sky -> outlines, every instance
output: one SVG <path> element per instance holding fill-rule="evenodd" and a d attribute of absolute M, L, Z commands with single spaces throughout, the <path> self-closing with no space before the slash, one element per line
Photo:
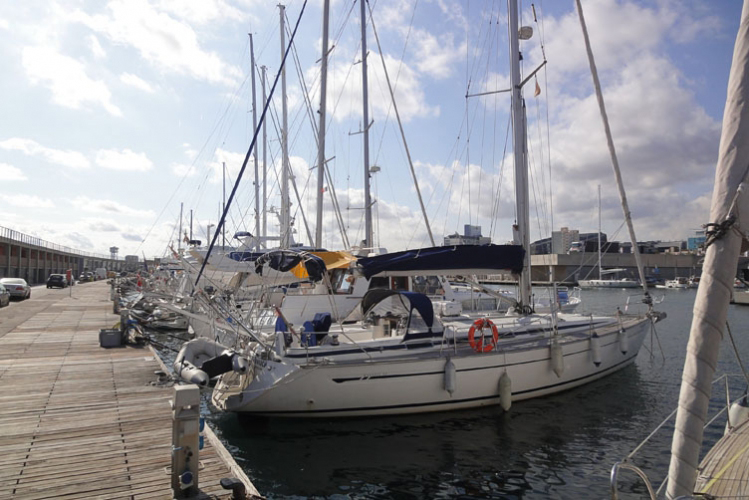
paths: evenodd
<path fill-rule="evenodd" d="M 161 256 L 180 244 L 179 230 L 201 240 L 214 233 L 223 204 L 233 190 L 254 136 L 250 36 L 255 60 L 255 116 L 263 113 L 262 74 L 269 95 L 281 65 L 280 16 L 276 0 L 30 0 L 0 4 L 0 226 L 88 252 L 107 254 L 113 245 L 123 255 Z M 408 160 L 410 156 L 435 244 L 471 223 L 498 244 L 511 240 L 515 201 L 509 94 L 499 92 L 471 98 L 466 95 L 506 89 L 509 85 L 506 1 L 370 0 L 367 20 L 369 143 L 373 205 L 375 245 L 394 251 L 431 245 Z M 638 240 L 684 240 L 707 222 L 728 76 L 741 9 L 740 0 L 582 0 L 584 12 Z M 564 227 L 592 233 L 598 229 L 598 185 L 601 189 L 602 229 L 612 241 L 628 239 L 585 52 L 578 17 L 572 0 L 520 2 L 521 24 L 533 28 L 533 37 L 521 43 L 523 78 L 547 61 L 524 88 L 528 126 L 532 240 Z M 331 0 L 325 158 L 330 180 L 325 182 L 322 247 L 342 249 L 345 241 L 330 197 L 334 191 L 348 242 L 354 246 L 364 238 L 364 177 L 360 3 L 349 0 Z M 322 42 L 322 0 L 294 0 L 286 3 L 286 43 L 299 22 L 286 67 L 289 160 L 296 189 L 290 193 L 296 241 L 309 244 L 314 235 Z M 255 202 L 266 215 L 267 235 L 279 234 L 282 107 L 280 78 L 265 113 L 266 142 L 260 132 L 224 221 L 227 246 L 237 230 L 257 234 Z M 258 161 L 258 197 L 255 186 L 255 153 Z M 383 66 L 396 96 L 394 107 Z"/>

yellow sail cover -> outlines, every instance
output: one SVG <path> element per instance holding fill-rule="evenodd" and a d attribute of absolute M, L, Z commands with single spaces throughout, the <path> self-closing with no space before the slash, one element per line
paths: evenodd
<path fill-rule="evenodd" d="M 310 253 L 321 258 L 324 262 L 327 269 L 336 269 L 349 267 L 349 264 L 357 260 L 357 258 L 350 253 L 345 251 L 317 251 Z M 300 279 L 305 279 L 310 278 L 302 262 L 290 270 L 290 272 Z"/>

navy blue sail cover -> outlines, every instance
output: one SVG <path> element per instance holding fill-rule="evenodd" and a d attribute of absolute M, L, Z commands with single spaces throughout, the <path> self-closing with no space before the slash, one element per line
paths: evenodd
<path fill-rule="evenodd" d="M 287 250 L 273 250 L 265 253 L 255 261 L 255 273 L 262 276 L 262 268 L 266 263 L 272 269 L 282 272 L 288 272 L 301 262 L 305 268 L 311 281 L 316 282 L 321 281 L 326 270 L 324 260 L 315 255 L 307 253 L 300 253 Z"/>
<path fill-rule="evenodd" d="M 450 274 L 459 274 L 459 270 L 509 270 L 517 274 L 521 273 L 525 251 L 520 245 L 455 245 L 449 246 L 432 247 L 391 253 L 370 257 L 360 258 L 357 262 L 366 278 L 385 272 L 445 271 Z M 465 274 L 481 274 L 476 272 L 472 273 Z"/>

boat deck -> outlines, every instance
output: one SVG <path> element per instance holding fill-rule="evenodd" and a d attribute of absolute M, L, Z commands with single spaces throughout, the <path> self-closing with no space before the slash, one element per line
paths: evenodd
<path fill-rule="evenodd" d="M 108 286 L 104 281 L 77 285 L 71 290 L 34 289 L 30 300 L 14 303 L 0 310 L 0 450 L 0 498 L 46 499 L 51 498 L 128 498 L 132 499 L 173 498 L 170 482 L 172 420 L 170 403 L 174 389 L 159 379 L 158 372 L 164 368 L 150 347 L 130 347 L 102 348 L 99 344 L 99 329 L 112 327 L 119 319 L 112 311 Z M 248 496 L 259 494 L 206 425 L 206 445 L 200 452 L 199 498 L 231 498 L 231 493 L 219 485 L 220 478 L 235 477 L 246 483 Z"/>
<path fill-rule="evenodd" d="M 749 423 L 744 423 L 727 436 L 721 439 L 708 453 L 701 464 L 700 471 L 695 487 L 695 492 L 703 495 L 707 498 L 723 499 L 730 498 L 749 498 Z"/>

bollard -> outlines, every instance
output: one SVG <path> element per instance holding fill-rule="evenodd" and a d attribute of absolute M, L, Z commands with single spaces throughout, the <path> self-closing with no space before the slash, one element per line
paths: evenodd
<path fill-rule="evenodd" d="M 200 418 L 200 391 L 198 385 L 191 384 L 175 386 L 174 400 L 172 401 L 173 419 L 171 470 L 171 487 L 175 498 L 186 498 L 196 495 L 198 491 L 199 448 Z"/>

